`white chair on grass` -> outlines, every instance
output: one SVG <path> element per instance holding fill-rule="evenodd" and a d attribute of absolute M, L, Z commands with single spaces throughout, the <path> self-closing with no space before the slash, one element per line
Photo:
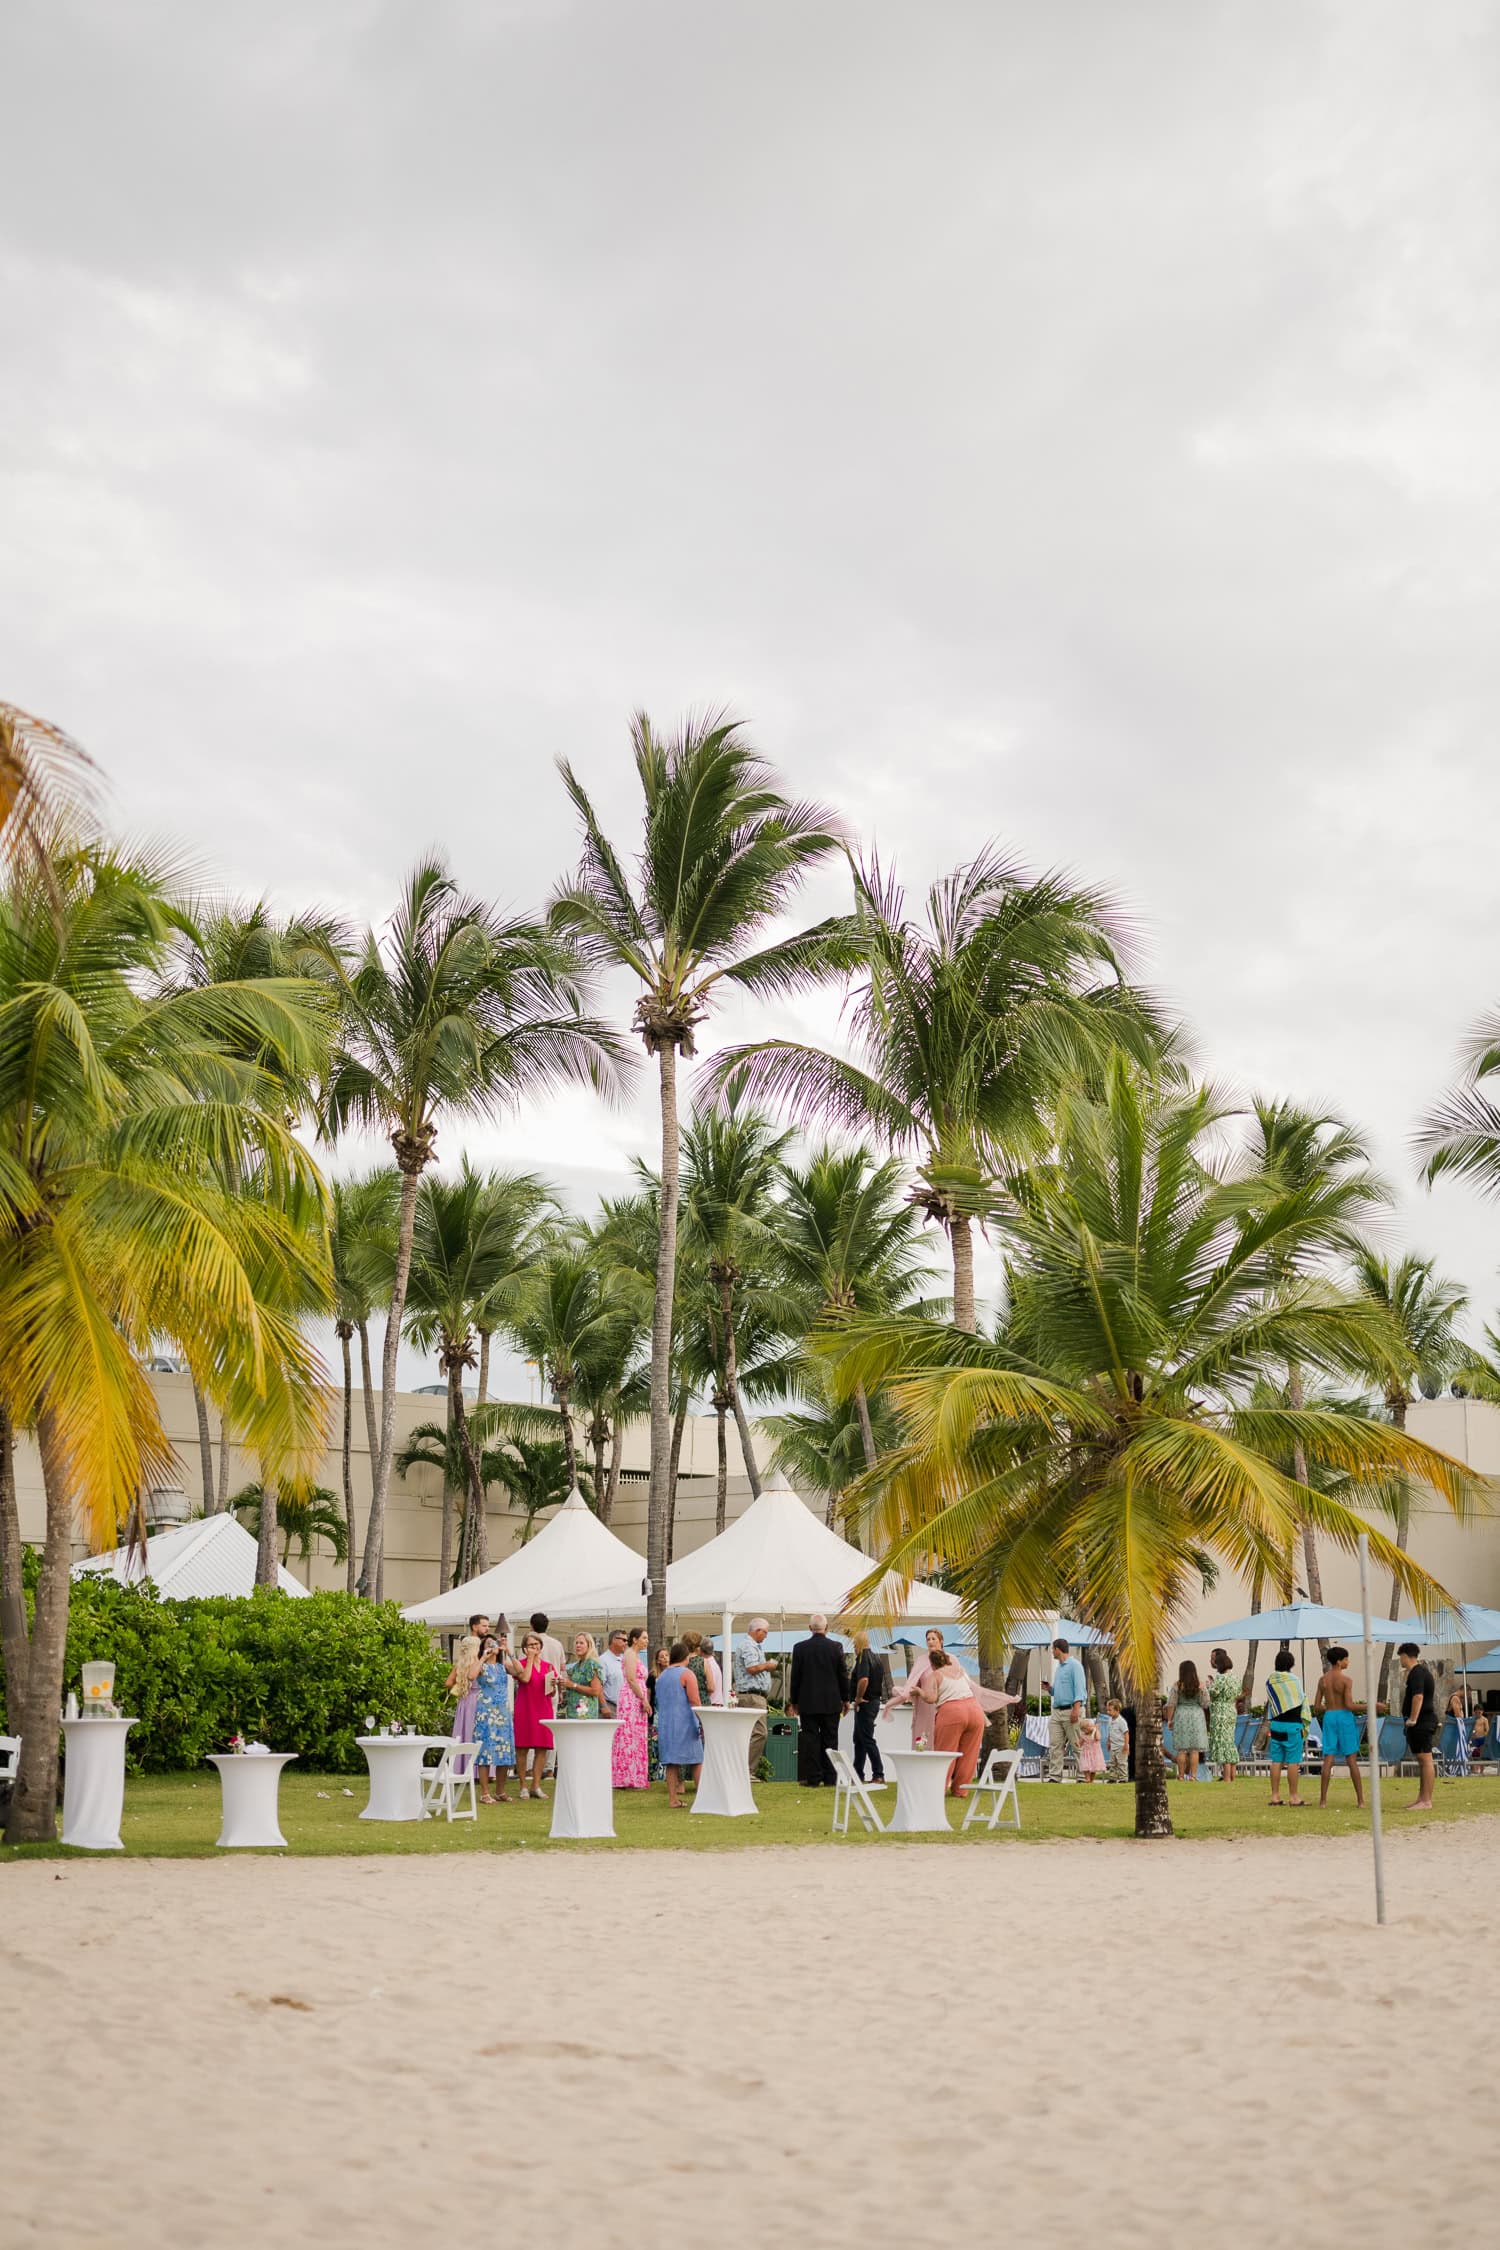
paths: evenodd
<path fill-rule="evenodd" d="M 441 1809 L 450 1823 L 456 1818 L 473 1818 L 477 1823 L 477 1805 L 475 1793 L 475 1768 L 477 1744 L 452 1742 L 443 1747 L 435 1766 L 423 1765 L 421 1776 L 423 1818 Z M 467 1792 L 467 1811 L 459 1802 Z M 459 1760 L 464 1761 L 464 1771 L 456 1771 Z"/>
<path fill-rule="evenodd" d="M 1018 1832 L 1022 1826 L 1016 1781 L 1023 1753 L 1019 1748 L 997 1749 L 991 1751 L 984 1768 L 971 1785 L 968 1801 L 961 1826 L 964 1831 L 977 1821 L 982 1821 L 989 1831 L 995 1830 L 1008 1800 L 1012 1817 L 1010 1823 Z"/>
<path fill-rule="evenodd" d="M 20 1737 L 0 1735 L 0 1787 L 13 1785 L 17 1776 L 22 1745 Z"/>
<path fill-rule="evenodd" d="M 858 1777 L 846 1755 L 835 1748 L 828 1753 L 836 1775 L 836 1785 L 833 1814 L 833 1833 L 847 1835 L 851 1806 L 857 1812 L 866 1831 L 884 1833 L 884 1825 L 871 1795 L 869 1785 Z"/>

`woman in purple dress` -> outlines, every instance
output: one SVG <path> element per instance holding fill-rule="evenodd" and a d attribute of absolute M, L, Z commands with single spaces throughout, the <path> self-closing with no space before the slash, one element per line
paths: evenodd
<path fill-rule="evenodd" d="M 458 1643 L 455 1660 L 446 1684 L 448 1690 L 457 1700 L 451 1733 L 455 1741 L 469 1743 L 474 1741 L 474 1726 L 478 1700 L 481 1645 L 476 1635 L 465 1635 Z M 455 1760 L 455 1771 L 466 1771 L 469 1760 Z"/>

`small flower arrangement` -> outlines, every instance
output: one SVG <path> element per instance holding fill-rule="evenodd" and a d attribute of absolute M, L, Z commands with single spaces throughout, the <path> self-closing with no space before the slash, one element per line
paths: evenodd
<path fill-rule="evenodd" d="M 231 1754 L 242 1755 L 246 1747 L 245 1739 L 241 1733 L 237 1732 L 228 1740 L 228 1749 Z"/>

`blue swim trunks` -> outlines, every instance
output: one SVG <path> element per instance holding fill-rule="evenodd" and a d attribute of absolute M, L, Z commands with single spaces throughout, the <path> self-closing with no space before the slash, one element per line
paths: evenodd
<path fill-rule="evenodd" d="M 1321 1720 L 1322 1754 L 1325 1758 L 1342 1759 L 1357 1756 L 1359 1747 L 1359 1724 L 1354 1714 L 1341 1708 L 1324 1712 Z"/>
<path fill-rule="evenodd" d="M 1269 1758 L 1272 1763 L 1283 1765 L 1301 1765 L 1305 1750 L 1305 1730 L 1304 1726 L 1273 1722 L 1269 1731 Z"/>

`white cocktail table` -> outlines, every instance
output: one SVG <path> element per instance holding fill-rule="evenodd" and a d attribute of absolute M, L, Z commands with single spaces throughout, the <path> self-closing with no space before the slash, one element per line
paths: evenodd
<path fill-rule="evenodd" d="M 285 1848 L 286 1841 L 279 1828 L 278 1797 L 280 1776 L 285 1765 L 294 1761 L 296 1754 L 254 1754 L 232 1753 L 211 1755 L 207 1761 L 217 1768 L 221 1780 L 222 1802 L 221 1831 L 215 1842 L 219 1848 Z"/>
<path fill-rule="evenodd" d="M 757 1708 L 701 1704 L 697 1714 L 702 1725 L 704 1754 L 692 1813 L 736 1817 L 757 1815 L 748 1766 L 749 1738 L 764 1714 Z"/>
<path fill-rule="evenodd" d="M 552 1838 L 614 1838 L 612 1744 L 618 1721 L 614 1719 L 551 1719 L 547 1723 L 553 1736 L 556 1755 L 556 1774 L 550 1832 Z"/>
<path fill-rule="evenodd" d="M 951 1830 L 946 1811 L 945 1793 L 949 1772 L 959 1752 L 904 1749 L 883 1750 L 883 1758 L 897 1781 L 897 1797 L 887 1832 L 909 1834 Z"/>
<path fill-rule="evenodd" d="M 126 1741 L 129 1729 L 138 1723 L 136 1719 L 95 1717 L 62 1721 L 66 1752 L 62 1844 L 86 1850 L 123 1850 L 120 1830 L 123 1802 Z"/>
<path fill-rule="evenodd" d="M 405 1734 L 397 1736 L 376 1736 L 356 1738 L 367 1759 L 370 1776 L 369 1800 L 359 1816 L 362 1820 L 419 1821 L 423 1818 L 421 1795 L 421 1768 L 428 1749 L 446 1747 L 451 1738 Z"/>

